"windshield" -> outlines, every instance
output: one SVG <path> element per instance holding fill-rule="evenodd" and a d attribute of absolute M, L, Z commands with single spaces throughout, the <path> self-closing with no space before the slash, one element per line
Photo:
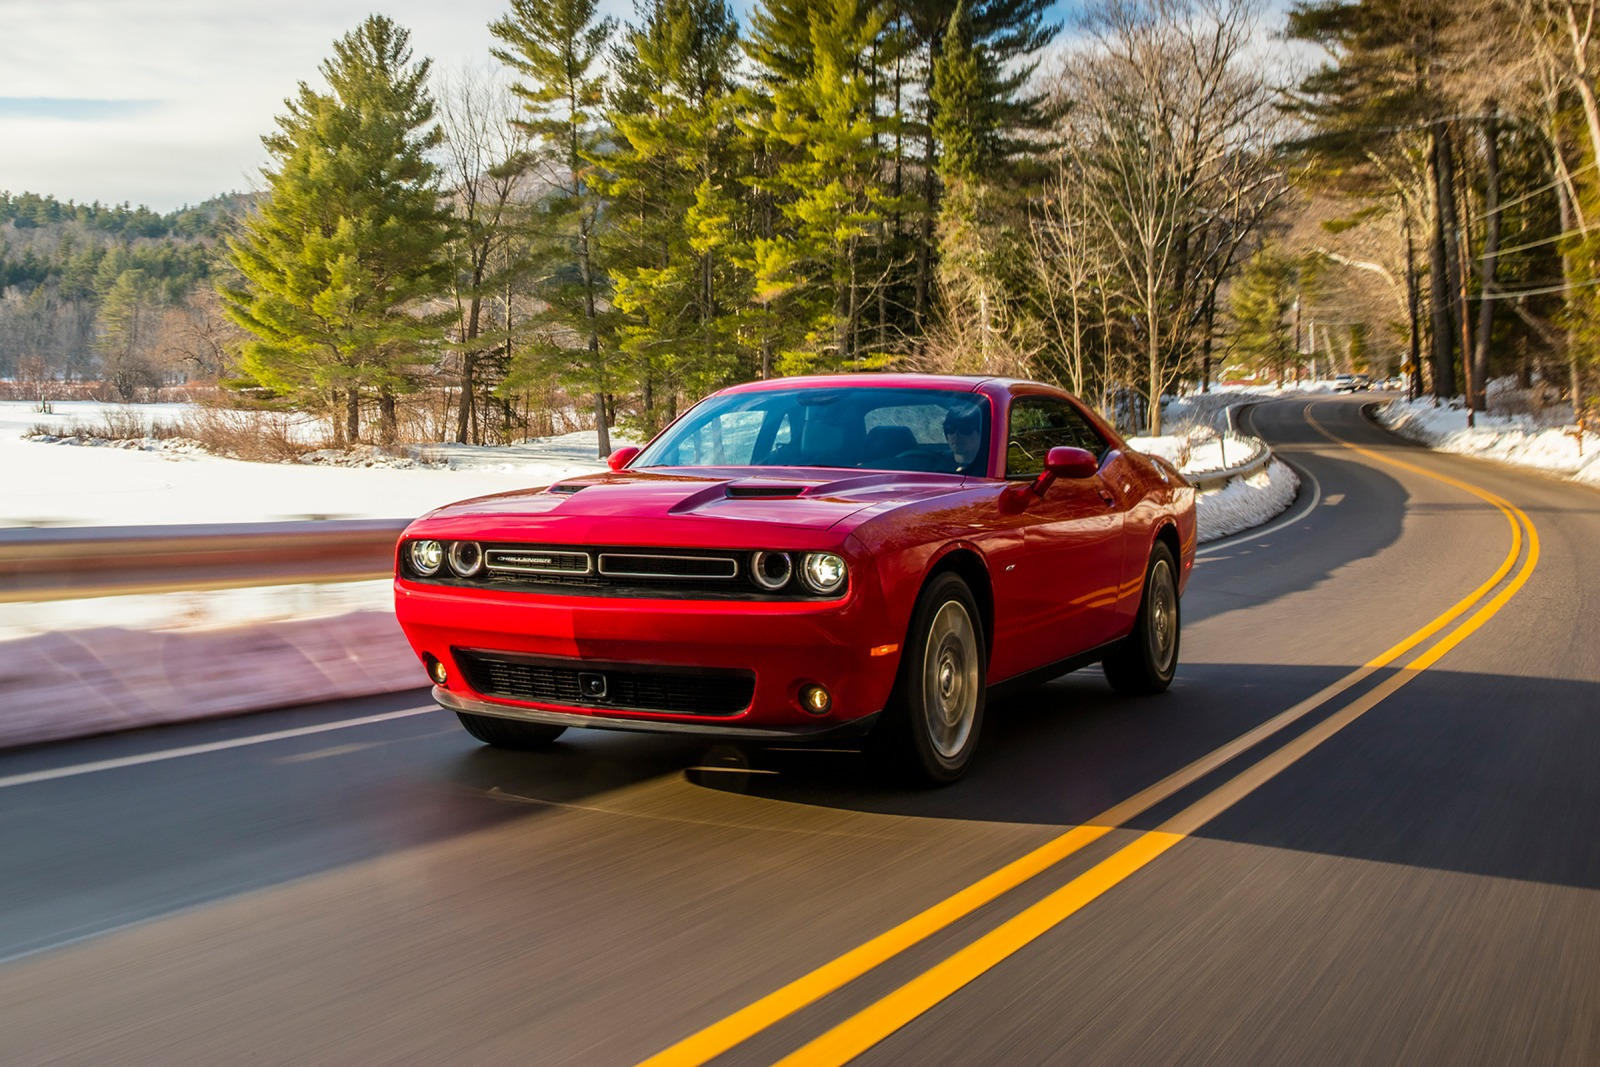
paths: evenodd
<path fill-rule="evenodd" d="M 988 399 L 970 391 L 852 387 L 839 388 L 802 387 L 718 395 L 704 400 L 640 454 L 630 467 L 771 466 L 834 467 L 985 475 L 990 421 Z"/>

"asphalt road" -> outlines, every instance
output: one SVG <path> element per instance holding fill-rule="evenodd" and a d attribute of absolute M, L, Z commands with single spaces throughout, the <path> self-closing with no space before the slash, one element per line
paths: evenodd
<path fill-rule="evenodd" d="M 658 1062 L 797 1063 L 1600 1063 L 1600 722 L 1600 492 L 1405 445 L 1363 420 L 1358 399 L 1258 406 L 1253 423 L 1306 477 L 1300 498 L 1281 521 L 1206 550 L 1184 601 L 1183 664 L 1171 693 L 1144 701 L 1117 700 L 1093 670 L 992 707 L 977 765 L 963 783 L 919 794 L 878 785 L 851 752 L 758 752 L 622 734 L 574 733 L 548 754 L 485 750 L 417 694 L 49 746 L 0 756 L 0 1062 L 629 1064 L 665 1052 Z"/>

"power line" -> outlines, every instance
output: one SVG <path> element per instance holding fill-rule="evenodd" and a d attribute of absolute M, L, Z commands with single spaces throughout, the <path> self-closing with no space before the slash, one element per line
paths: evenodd
<path fill-rule="evenodd" d="M 1548 287 L 1517 291 L 1506 291 L 1496 288 L 1487 292 L 1480 292 L 1478 299 L 1483 300 L 1517 299 L 1519 298 L 1563 293 L 1572 290 L 1600 285 L 1600 278 L 1594 278 L 1578 283 L 1553 285 Z"/>
<path fill-rule="evenodd" d="M 1573 237 L 1586 236 L 1586 231 L 1578 230 L 1573 230 L 1519 245 L 1497 249 L 1495 255 L 1508 255 L 1553 243 Z M 1488 258 L 1488 253 L 1475 258 L 1482 260 Z"/>
<path fill-rule="evenodd" d="M 1557 177 L 1547 184 L 1531 190 L 1516 198 L 1502 203 L 1497 206 L 1497 210 L 1516 205 L 1559 186 L 1572 177 L 1600 165 L 1600 160 L 1595 160 L 1577 168 L 1568 170 L 1566 177 Z"/>

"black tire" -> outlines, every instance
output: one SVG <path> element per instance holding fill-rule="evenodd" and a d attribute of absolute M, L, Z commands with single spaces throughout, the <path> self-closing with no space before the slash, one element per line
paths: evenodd
<path fill-rule="evenodd" d="M 946 572 L 935 576 L 921 591 L 914 609 L 894 691 L 880 723 L 868 737 L 869 747 L 894 775 L 916 785 L 946 785 L 960 778 L 970 763 L 981 733 L 986 697 L 986 659 L 982 617 L 970 589 L 958 575 Z"/>
<path fill-rule="evenodd" d="M 1139 608 L 1132 631 L 1103 662 L 1104 673 L 1112 688 L 1120 694 L 1132 696 L 1154 695 L 1165 691 L 1172 683 L 1178 665 L 1181 621 L 1175 559 L 1165 544 L 1158 543 L 1152 552 L 1147 568 Z"/>
<path fill-rule="evenodd" d="M 471 736 L 494 747 L 516 750 L 531 750 L 547 747 L 568 729 L 564 726 L 541 724 L 466 713 L 457 711 L 457 715 L 462 725 Z"/>

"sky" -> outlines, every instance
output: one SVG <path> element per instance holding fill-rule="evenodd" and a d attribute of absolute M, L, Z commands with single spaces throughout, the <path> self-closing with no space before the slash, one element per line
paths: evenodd
<path fill-rule="evenodd" d="M 57 0 L 0 0 L 0 191 L 45 193 L 67 200 L 144 204 L 164 213 L 226 192 L 259 189 L 265 156 L 259 141 L 302 79 L 317 85 L 317 66 L 331 51 L 331 43 L 377 9 L 410 30 L 415 54 L 434 58 L 436 72 L 490 67 L 488 23 L 509 9 L 507 0 Z M 625 17 L 633 5 L 627 0 L 601 0 L 602 11 Z M 749 0 L 735 0 L 736 9 L 748 10 Z"/>

